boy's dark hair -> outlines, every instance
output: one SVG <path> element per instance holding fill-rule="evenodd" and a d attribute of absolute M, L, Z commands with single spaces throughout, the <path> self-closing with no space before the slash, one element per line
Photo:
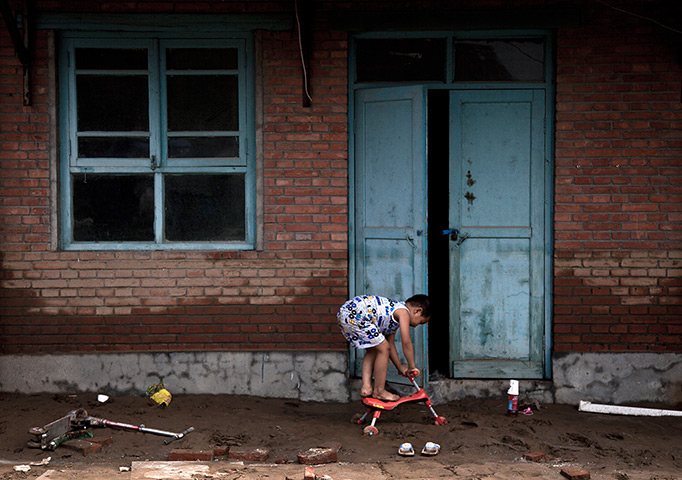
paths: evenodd
<path fill-rule="evenodd" d="M 422 315 L 426 318 L 430 318 L 431 314 L 431 310 L 429 296 L 422 294 L 417 294 L 407 299 L 405 303 L 409 303 L 413 305 L 422 309 Z"/>

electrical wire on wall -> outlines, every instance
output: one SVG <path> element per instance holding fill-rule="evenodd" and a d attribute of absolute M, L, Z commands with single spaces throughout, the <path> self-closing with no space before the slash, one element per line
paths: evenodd
<path fill-rule="evenodd" d="M 682 33 L 682 30 L 675 28 L 671 27 L 652 18 L 638 14 L 634 12 L 623 9 L 610 4 L 601 0 L 596 0 L 596 2 L 601 4 L 614 10 L 623 13 L 646 20 L 655 24 L 661 27 L 677 33 Z"/>
<path fill-rule="evenodd" d="M 652 18 L 635 13 L 612 5 L 602 0 L 595 0 L 595 2 L 622 13 L 646 20 L 655 24 L 663 28 L 682 35 L 682 30 L 677 29 L 656 20 Z M 681 83 L 680 101 L 682 102 L 682 85 Z M 682 64 L 682 55 L 680 55 L 679 63 Z"/>
<path fill-rule="evenodd" d="M 298 0 L 295 0 L 295 14 L 297 26 L 298 34 L 298 41 L 302 67 L 303 75 L 303 87 L 306 100 L 307 98 L 308 105 L 303 106 L 309 106 L 312 102 L 312 97 L 309 88 L 309 77 L 308 66 L 306 60 L 306 55 L 304 54 L 303 41 L 303 36 L 301 26 L 301 22 L 299 10 Z"/>

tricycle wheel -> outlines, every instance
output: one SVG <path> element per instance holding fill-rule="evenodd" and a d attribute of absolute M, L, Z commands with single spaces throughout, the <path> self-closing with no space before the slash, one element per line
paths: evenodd
<path fill-rule="evenodd" d="M 435 425 L 444 425 L 449 423 L 445 417 L 440 416 L 436 416 L 435 419 Z"/>
<path fill-rule="evenodd" d="M 378 434 L 378 428 L 372 425 L 369 425 L 365 427 L 363 431 L 365 436 L 373 436 Z"/>

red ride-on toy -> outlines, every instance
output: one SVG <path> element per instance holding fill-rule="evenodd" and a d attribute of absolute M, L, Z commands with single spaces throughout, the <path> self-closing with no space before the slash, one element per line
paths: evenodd
<path fill-rule="evenodd" d="M 404 403 L 423 402 L 429 409 L 434 418 L 435 425 L 443 425 L 449 422 L 443 417 L 437 415 L 428 396 L 423 388 L 421 388 L 413 378 L 409 378 L 417 390 L 417 392 L 409 396 L 400 398 L 393 402 L 384 401 L 370 397 L 366 397 L 362 399 L 362 403 L 368 407 L 365 413 L 358 418 L 353 418 L 353 422 L 359 424 L 363 424 L 369 415 L 372 415 L 371 424 L 366 426 L 363 431 L 364 435 L 371 436 L 378 434 L 378 430 L 376 423 L 383 410 L 391 410 Z"/>

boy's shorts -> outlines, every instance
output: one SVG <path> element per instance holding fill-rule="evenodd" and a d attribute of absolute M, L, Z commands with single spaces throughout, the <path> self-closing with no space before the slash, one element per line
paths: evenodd
<path fill-rule="evenodd" d="M 348 311 L 341 309 L 336 316 L 343 335 L 351 345 L 356 348 L 365 349 L 373 347 L 382 343 L 385 339 L 384 335 L 379 331 L 376 325 L 368 321 L 351 317 Z"/>

